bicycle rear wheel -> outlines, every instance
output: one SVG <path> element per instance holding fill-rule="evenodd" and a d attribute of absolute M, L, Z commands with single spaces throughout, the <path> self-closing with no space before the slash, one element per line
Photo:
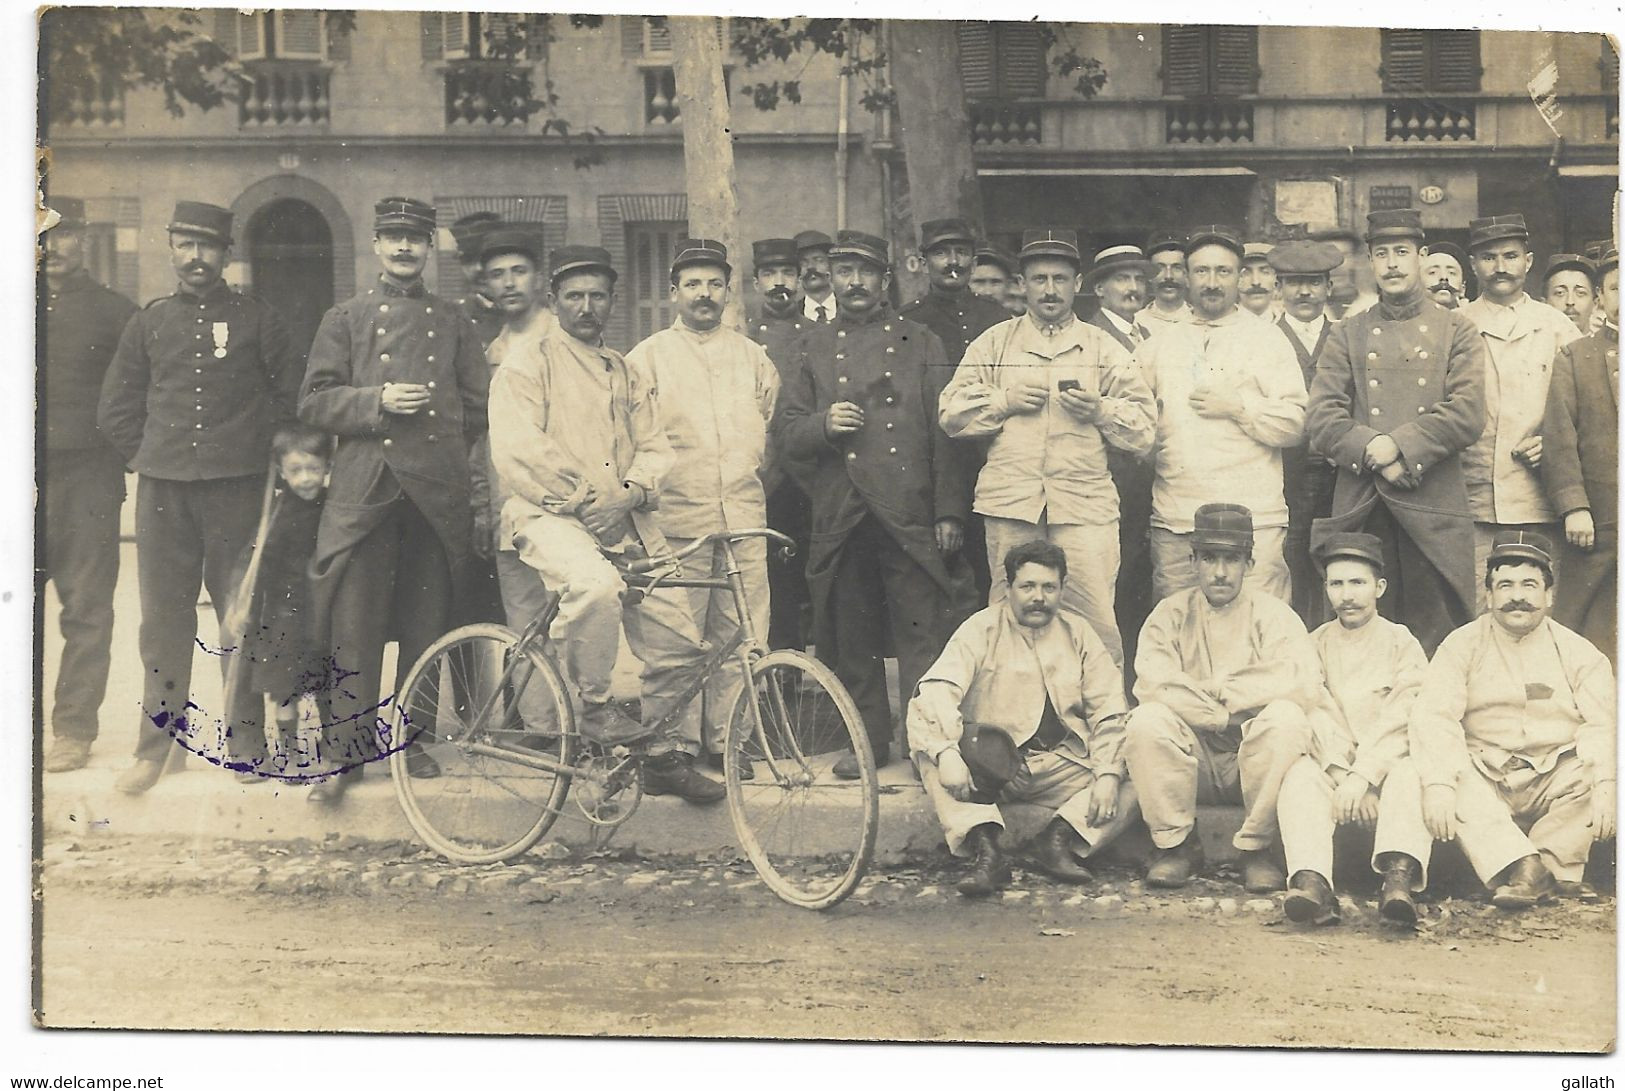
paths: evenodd
<path fill-rule="evenodd" d="M 519 653 L 517 634 L 498 624 L 474 624 L 454 630 L 433 643 L 413 666 L 398 693 L 397 746 L 389 761 L 398 800 L 410 824 L 424 842 L 453 861 L 469 864 L 493 863 L 515 857 L 533 846 L 555 822 L 569 789 L 577 739 L 571 704 L 557 669 L 537 650 Z M 419 779 L 408 775 L 405 744 L 419 744 L 441 769 L 438 777 Z"/>
<path fill-rule="evenodd" d="M 766 885 L 785 902 L 808 909 L 826 909 L 842 901 L 856 886 L 871 860 L 878 824 L 878 781 L 870 745 L 856 706 L 833 672 L 812 657 L 791 649 L 765 654 L 753 667 L 750 689 L 742 692 L 729 721 L 725 752 L 742 754 L 754 764 L 755 779 L 742 782 L 736 762 L 725 762 L 729 810 L 741 845 Z M 832 766 L 849 749 L 859 757 L 860 779 L 851 782 L 834 778 Z"/>

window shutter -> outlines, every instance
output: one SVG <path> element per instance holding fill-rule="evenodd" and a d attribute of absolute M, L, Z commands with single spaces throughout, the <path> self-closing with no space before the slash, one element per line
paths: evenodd
<path fill-rule="evenodd" d="M 1037 27 L 1026 23 L 1005 23 L 997 26 L 996 39 L 1000 98 L 1034 98 L 1043 96 L 1046 76 L 1046 47 Z"/>
<path fill-rule="evenodd" d="M 1481 74 L 1479 32 L 1475 30 L 1438 30 L 1429 32 L 1433 49 L 1432 79 L 1429 90 L 1442 92 L 1475 92 L 1479 90 Z"/>
<path fill-rule="evenodd" d="M 323 13 L 315 10 L 285 10 L 277 13 L 277 55 L 283 59 L 323 60 Z"/>
<path fill-rule="evenodd" d="M 444 23 L 444 45 L 443 56 L 447 59 L 459 59 L 469 57 L 471 53 L 470 43 L 471 39 L 470 28 L 472 17 L 467 13 L 440 13 Z"/>
<path fill-rule="evenodd" d="M 328 21 L 324 14 L 323 18 L 326 34 L 326 56 L 329 61 L 340 62 L 351 60 L 351 30 L 336 21 Z"/>
<path fill-rule="evenodd" d="M 238 25 L 239 13 L 233 9 L 217 9 L 214 14 L 215 27 L 213 37 L 217 44 L 229 54 L 235 57 L 238 51 Z"/>
<path fill-rule="evenodd" d="M 1620 80 L 1620 59 L 1619 54 L 1611 39 L 1606 35 L 1602 35 L 1602 48 L 1600 62 L 1602 77 L 1602 84 L 1604 91 L 1617 94 Z"/>
<path fill-rule="evenodd" d="M 1207 27 L 1169 25 L 1163 27 L 1163 73 L 1164 95 L 1201 95 L 1207 92 Z"/>
<path fill-rule="evenodd" d="M 1258 89 L 1258 32 L 1256 26 L 1221 26 L 1212 28 L 1212 90 L 1214 94 L 1233 95 L 1256 94 Z"/>
<path fill-rule="evenodd" d="M 237 31 L 238 57 L 242 60 L 260 59 L 266 57 L 265 28 L 265 18 L 263 13 L 246 14 L 237 12 Z"/>
<path fill-rule="evenodd" d="M 521 40 L 527 42 L 523 53 L 528 56 L 527 16 L 520 13 L 487 13 L 480 16 L 480 38 L 478 53 L 483 57 L 495 57 L 513 60 L 520 59 L 520 52 L 512 48 L 513 42 Z"/>
<path fill-rule="evenodd" d="M 1383 88 L 1387 92 L 1416 93 L 1426 89 L 1428 74 L 1428 32 L 1420 30 L 1402 30 L 1384 29 L 1382 33 L 1382 66 Z"/>
<path fill-rule="evenodd" d="M 669 24 L 665 16 L 644 16 L 644 55 L 670 54 L 671 50 L 671 34 Z"/>
<path fill-rule="evenodd" d="M 957 26 L 960 51 L 960 65 L 965 96 L 969 99 L 988 98 L 995 96 L 994 61 L 994 36 L 992 24 L 984 22 L 962 22 Z"/>
<path fill-rule="evenodd" d="M 426 13 L 421 13 L 420 20 L 421 51 L 423 59 L 437 61 L 443 59 L 445 43 L 444 28 L 444 15 L 440 13 Z"/>
<path fill-rule="evenodd" d="M 621 32 L 621 47 L 623 56 L 634 57 L 641 55 L 643 47 L 643 27 L 644 17 L 632 15 L 619 16 Z"/>

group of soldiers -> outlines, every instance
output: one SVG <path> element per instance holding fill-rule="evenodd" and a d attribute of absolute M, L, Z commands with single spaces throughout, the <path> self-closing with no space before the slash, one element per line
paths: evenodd
<path fill-rule="evenodd" d="M 338 439 L 308 570 L 312 624 L 335 667 L 322 744 L 334 766 L 310 796 L 331 805 L 389 744 L 381 671 L 387 641 L 406 665 L 452 624 L 487 616 L 521 629 L 556 595 L 555 642 L 589 737 L 612 743 L 669 720 L 645 767 L 645 790 L 705 804 L 724 794 L 698 767 L 750 762 L 720 747 L 739 680 L 722 671 L 680 716 L 668 717 L 706 657 L 742 625 L 729 595 L 667 588 L 627 597 L 622 572 L 714 532 L 772 524 L 805 542 L 804 567 L 769 557 L 760 538 L 737 543 L 750 612 L 777 646 L 811 644 L 853 694 L 877 762 L 911 758 L 956 853 L 975 857 L 961 890 L 987 894 L 1006 878 L 998 804 L 1025 800 L 1058 809 L 1034 853 L 1052 875 L 1086 882 L 1085 858 L 1142 814 L 1157 846 L 1149 881 L 1178 886 L 1202 867 L 1196 804 L 1239 802 L 1247 887 L 1289 890 L 1294 919 L 1332 920 L 1330 829 L 1341 821 L 1375 825 L 1386 916 L 1413 914 L 1433 837 L 1459 839 L 1500 905 L 1530 904 L 1579 879 L 1592 838 L 1612 836 L 1618 253 L 1551 258 L 1540 303 L 1524 291 L 1535 258 L 1522 216 L 1475 219 L 1467 253 L 1428 244 L 1418 211 L 1372 212 L 1366 232 L 1265 245 L 1213 224 L 1083 256 L 1071 230 L 1031 230 L 1013 258 L 981 244 L 959 218 L 921 225 L 928 294 L 896 309 L 888 242 L 861 231 L 805 232 L 752 245 L 758 306 L 742 333 L 723 322 L 734 268 L 720 242 L 683 239 L 669 270 L 675 321 L 622 356 L 603 343 L 619 272 L 597 246 L 542 247 L 536 228 L 475 213 L 450 227 L 472 291 L 460 301 L 429 294 L 422 279 L 438 221 L 426 202 L 392 196 L 374 207 L 378 280 L 329 312 L 304 355 L 269 306 L 224 284 L 232 215 L 210 204 L 179 202 L 168 231 L 178 290 L 138 311 L 83 272 L 82 209 L 65 200 L 45 246 L 46 566 L 60 593 L 65 647 L 47 770 L 85 764 L 105 683 L 124 467 L 136 471 L 143 703 L 138 759 L 117 787 L 138 794 L 160 779 L 168 743 L 203 713 L 188 698 L 200 582 L 223 611 L 235 565 L 253 539 L 271 434 L 295 420 Z M 222 716 L 221 756 L 247 773 L 267 750 L 254 694 Z M 641 724 L 608 698 L 621 634 L 642 665 Z M 410 775 L 439 775 L 429 753 L 408 746 Z M 858 777 L 857 755 L 844 754 L 833 775 Z M 1463 304 L 1469 266 L 1482 290 Z"/>

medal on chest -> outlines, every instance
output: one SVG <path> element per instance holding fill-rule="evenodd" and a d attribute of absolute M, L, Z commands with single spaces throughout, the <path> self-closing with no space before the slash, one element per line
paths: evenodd
<path fill-rule="evenodd" d="M 224 359 L 227 355 L 227 346 L 229 334 L 228 324 L 223 321 L 217 321 L 212 324 L 212 334 L 214 346 L 213 356 L 218 359 Z"/>

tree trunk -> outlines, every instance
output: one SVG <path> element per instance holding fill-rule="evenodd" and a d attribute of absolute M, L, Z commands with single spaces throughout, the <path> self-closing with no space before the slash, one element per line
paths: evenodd
<path fill-rule="evenodd" d="M 898 254 L 895 263 L 905 300 L 922 293 L 927 282 L 923 274 L 908 274 L 905 259 L 918 251 L 918 223 L 927 220 L 956 216 L 967 219 L 980 238 L 984 232 L 982 196 L 972 157 L 969 123 L 961 76 L 957 26 L 953 21 L 896 20 L 889 23 L 892 81 L 896 95 L 913 225 L 896 225 L 896 234 L 907 239 L 908 254 Z"/>
<path fill-rule="evenodd" d="M 692 237 L 719 240 L 727 249 L 732 267 L 729 301 L 722 316 L 725 324 L 740 329 L 744 324 L 741 270 L 745 267 L 739 230 L 739 205 L 730 112 L 715 17 L 668 17 L 671 34 L 675 81 L 683 138 L 689 230 Z"/>

